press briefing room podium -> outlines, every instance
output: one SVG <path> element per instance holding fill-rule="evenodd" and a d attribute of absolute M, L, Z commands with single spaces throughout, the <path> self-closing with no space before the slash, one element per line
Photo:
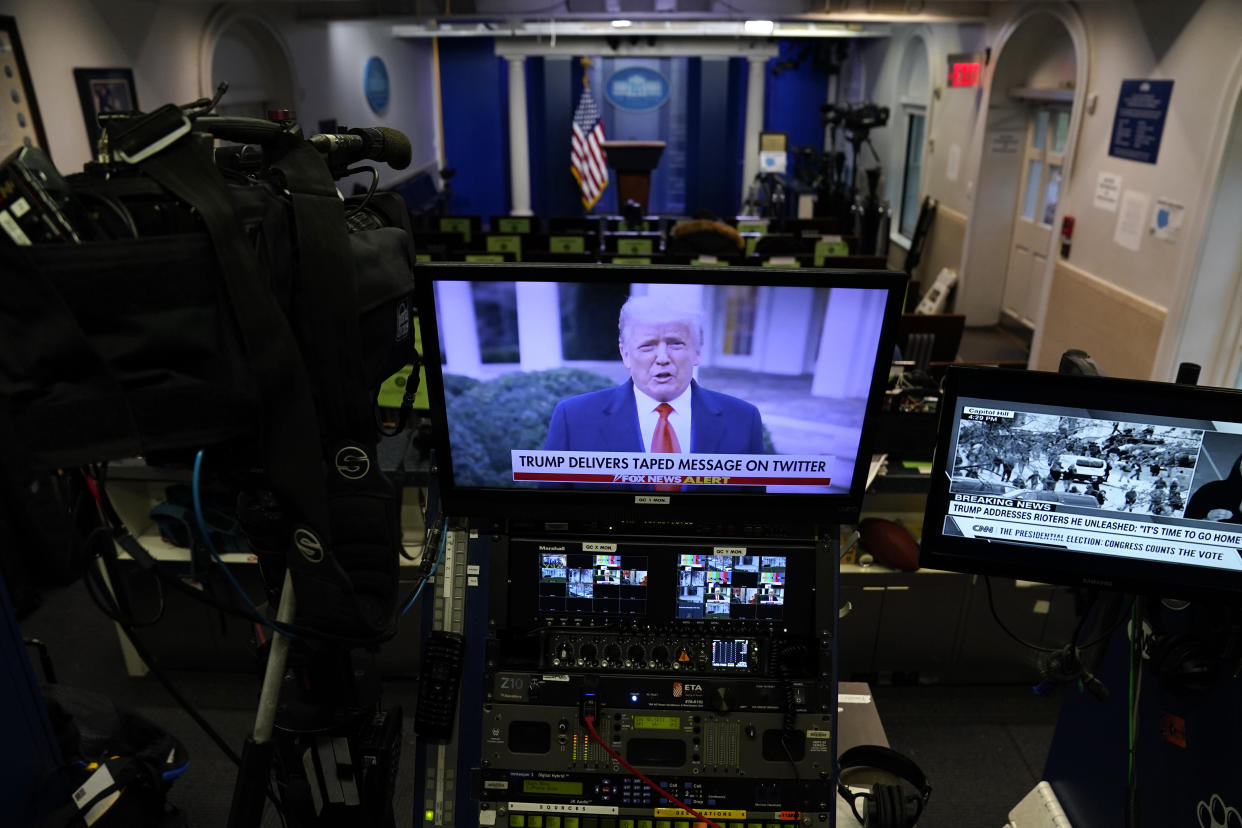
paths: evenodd
<path fill-rule="evenodd" d="M 647 213 L 649 196 L 651 172 L 658 164 L 665 146 L 665 141 L 641 141 L 605 140 L 601 144 L 607 155 L 608 165 L 617 172 L 618 196 L 618 204 L 622 206 L 632 200 L 641 206 L 643 214 Z"/>

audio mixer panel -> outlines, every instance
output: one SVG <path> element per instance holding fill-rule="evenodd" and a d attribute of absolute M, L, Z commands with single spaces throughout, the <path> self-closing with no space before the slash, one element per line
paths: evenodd
<path fill-rule="evenodd" d="M 716 541 L 587 537 L 493 538 L 489 609 L 491 631 L 481 689 L 481 751 L 470 785 L 480 808 L 480 824 L 522 828 L 688 828 L 700 821 L 672 800 L 677 799 L 725 828 L 830 824 L 833 820 L 836 693 L 831 660 L 835 614 L 833 545 L 790 541 L 735 545 Z M 656 782 L 663 794 L 642 781 L 627 765 Z"/>

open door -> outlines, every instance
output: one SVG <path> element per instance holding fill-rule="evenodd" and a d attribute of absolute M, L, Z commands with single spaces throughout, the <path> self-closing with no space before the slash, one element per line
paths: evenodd
<path fill-rule="evenodd" d="M 1047 271 L 1047 258 L 1061 185 L 1070 114 L 1069 105 L 1041 103 L 1030 106 L 1016 212 L 1001 309 L 1029 327 L 1034 327 Z"/>

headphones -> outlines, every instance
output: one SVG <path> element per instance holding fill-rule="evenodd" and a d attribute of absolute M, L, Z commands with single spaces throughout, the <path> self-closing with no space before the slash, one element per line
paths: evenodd
<path fill-rule="evenodd" d="M 1236 662 L 1242 637 L 1242 622 L 1235 608 L 1219 605 L 1199 607 L 1200 612 L 1180 625 L 1186 628 L 1176 631 L 1168 629 L 1168 613 L 1147 616 L 1151 631 L 1147 634 L 1144 653 L 1154 673 L 1166 690 L 1175 695 L 1187 695 L 1209 690 L 1227 676 L 1230 666 Z M 1161 607 L 1171 611 L 1177 609 L 1166 602 Z"/>
<path fill-rule="evenodd" d="M 863 828 L 913 828 L 925 807 L 932 791 L 923 772 L 911 759 L 886 747 L 867 745 L 851 747 L 839 757 L 837 789 L 840 795 L 849 801 L 851 809 Z M 905 793 L 900 784 L 874 784 L 869 792 L 853 792 L 841 780 L 842 771 L 860 767 L 873 768 L 893 774 L 918 790 L 918 794 Z M 858 808 L 858 798 L 866 799 L 862 814 Z"/>
<path fill-rule="evenodd" d="M 1149 655 L 1150 663 L 1158 678 L 1170 692 L 1176 695 L 1183 695 L 1203 691 L 1217 683 L 1223 676 L 1226 669 L 1225 655 L 1219 643 L 1210 641 L 1189 631 L 1154 636 L 1149 645 Z"/>

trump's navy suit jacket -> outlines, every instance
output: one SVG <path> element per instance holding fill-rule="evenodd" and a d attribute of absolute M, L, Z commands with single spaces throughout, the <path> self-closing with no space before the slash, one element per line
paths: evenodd
<path fill-rule="evenodd" d="M 643 452 L 645 448 L 640 429 L 632 381 L 628 380 L 618 386 L 565 399 L 557 404 L 551 417 L 544 450 Z M 755 406 L 738 398 L 705 389 L 692 380 L 691 386 L 692 432 L 689 451 L 696 453 L 739 454 L 764 454 L 761 415 Z M 684 447 L 685 435 L 677 435 Z"/>

